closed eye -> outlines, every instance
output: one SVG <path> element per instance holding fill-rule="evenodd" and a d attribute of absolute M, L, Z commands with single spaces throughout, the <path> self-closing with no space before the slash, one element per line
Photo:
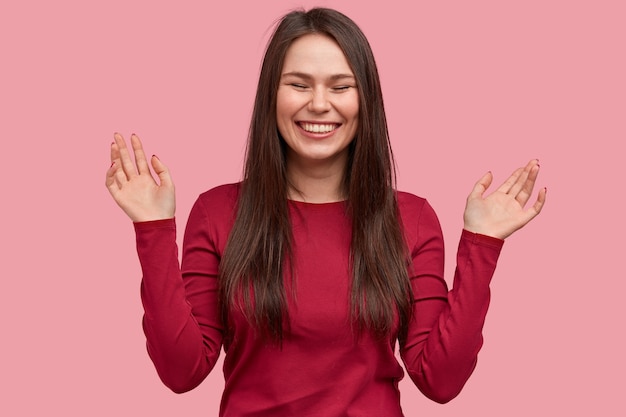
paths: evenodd
<path fill-rule="evenodd" d="M 346 91 L 351 88 L 353 87 L 348 85 L 347 85 L 345 86 L 337 86 L 332 88 L 333 91 L 340 92 Z"/>
<path fill-rule="evenodd" d="M 298 83 L 290 83 L 289 85 L 297 89 L 306 89 L 307 87 L 306 85 Z"/>

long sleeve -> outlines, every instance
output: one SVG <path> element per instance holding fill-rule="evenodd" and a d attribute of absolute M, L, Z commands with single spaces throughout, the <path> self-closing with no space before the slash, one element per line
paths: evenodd
<path fill-rule="evenodd" d="M 147 340 L 147 350 L 163 383 L 175 392 L 185 392 L 199 385 L 215 365 L 222 345 L 223 331 L 218 305 L 218 280 L 219 251 L 215 244 L 215 236 L 207 217 L 207 210 L 199 199 L 191 211 L 184 238 L 182 269 L 179 265 L 176 238 L 176 227 L 174 219 L 136 223 L 137 249 L 143 273 L 141 294 L 144 311 L 143 327 Z"/>
<path fill-rule="evenodd" d="M 228 338 L 224 339 L 225 328 L 218 304 L 218 266 L 234 221 L 240 185 L 230 184 L 212 189 L 200 196 L 191 211 L 185 234 L 180 267 L 177 259 L 176 226 L 173 219 L 136 224 L 137 248 L 143 272 L 141 296 L 145 311 L 144 324 L 148 352 L 163 382 L 175 392 L 184 392 L 197 386 L 213 368 L 223 345 L 225 349 L 224 370 L 225 384 L 219 416 L 271 416 L 282 415 L 317 416 L 321 409 L 327 417 L 351 415 L 397 417 L 402 416 L 398 383 L 404 374 L 394 352 L 395 342 L 365 332 L 355 339 L 350 319 L 350 260 L 351 224 L 344 202 L 317 204 L 289 201 L 294 256 L 295 287 L 288 304 L 289 332 L 279 347 L 264 340 L 239 309 L 228 309 Z M 481 332 L 489 300 L 489 283 L 495 267 L 502 241 L 466 232 L 462 235 L 453 290 L 449 292 L 443 277 L 443 240 L 437 217 L 424 199 L 400 192 L 398 198 L 403 227 L 413 262 L 409 275 L 414 296 L 413 315 L 406 337 L 400 345 L 401 355 L 411 378 L 424 394 L 435 401 L 445 402 L 457 395 L 473 370 L 482 340 Z"/>
<path fill-rule="evenodd" d="M 401 347 L 401 355 L 410 376 L 416 385 L 428 398 L 441 403 L 449 401 L 459 393 L 475 367 L 478 353 L 482 345 L 482 330 L 490 299 L 489 284 L 494 272 L 503 241 L 463 230 L 458 248 L 457 263 L 452 290 L 448 292 L 443 276 L 444 260 L 444 250 L 442 234 L 436 215 L 429 204 L 425 202 L 417 216 L 417 225 L 411 230 L 404 229 L 411 235 L 414 245 L 411 249 L 413 265 L 410 275 L 414 296 L 413 317 L 406 340 Z"/>

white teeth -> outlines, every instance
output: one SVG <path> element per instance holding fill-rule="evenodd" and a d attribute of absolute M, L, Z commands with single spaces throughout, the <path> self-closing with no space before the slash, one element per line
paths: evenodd
<path fill-rule="evenodd" d="M 314 133 L 326 133 L 330 132 L 335 129 L 337 125 L 333 124 L 321 124 L 305 123 L 301 123 L 301 127 L 306 131 Z"/>

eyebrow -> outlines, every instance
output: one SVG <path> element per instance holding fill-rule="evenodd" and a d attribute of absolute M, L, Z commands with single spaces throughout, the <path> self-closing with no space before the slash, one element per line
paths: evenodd
<path fill-rule="evenodd" d="M 289 76 L 293 76 L 308 80 L 312 79 L 314 77 L 311 75 L 306 73 L 295 71 L 292 72 L 282 73 L 282 77 Z M 335 80 L 348 78 L 353 79 L 355 79 L 354 75 L 350 74 L 343 74 L 339 73 L 341 74 L 334 74 L 329 77 L 330 80 Z"/>

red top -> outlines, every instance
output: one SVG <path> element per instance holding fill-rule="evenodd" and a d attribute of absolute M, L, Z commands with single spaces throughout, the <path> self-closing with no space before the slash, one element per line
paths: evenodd
<path fill-rule="evenodd" d="M 351 279 L 349 268 L 351 225 L 343 202 L 315 204 L 290 201 L 296 281 L 296 297 L 289 301 L 290 332 L 285 337 L 282 348 L 263 342 L 241 313 L 231 310 L 232 336 L 224 345 L 226 355 L 224 365 L 225 387 L 219 416 L 325 416 L 401 417 L 398 384 L 404 373 L 394 354 L 397 338 L 378 340 L 367 333 L 358 338 L 353 337 L 350 328 L 349 290 Z M 174 219 L 136 223 L 137 247 L 143 273 L 142 298 L 145 314 L 143 322 L 148 351 L 163 382 L 175 392 L 184 392 L 197 386 L 213 368 L 223 343 L 224 328 L 218 308 L 218 269 L 235 213 L 238 185 L 219 186 L 201 195 L 191 211 L 184 239 L 182 264 L 179 268 L 175 238 L 176 228 Z M 489 285 L 503 241 L 463 230 L 459 247 L 453 288 L 449 293 L 443 277 L 444 247 L 440 226 L 434 212 L 426 200 L 407 193 L 399 193 L 398 198 L 404 231 L 413 262 L 410 278 L 415 300 L 406 343 L 400 346 L 400 354 L 411 379 L 426 396 L 438 402 L 447 402 L 457 395 L 474 369 L 478 352 L 482 344 L 482 329 L 489 302 Z"/>

